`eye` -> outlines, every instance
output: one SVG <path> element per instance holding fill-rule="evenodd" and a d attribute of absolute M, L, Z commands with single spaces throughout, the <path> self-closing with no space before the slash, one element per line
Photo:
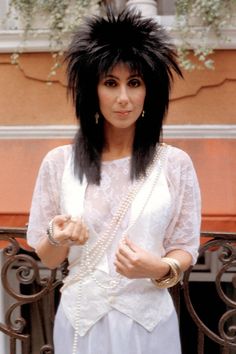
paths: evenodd
<path fill-rule="evenodd" d="M 115 80 L 113 79 L 108 79 L 104 81 L 104 85 L 108 87 L 115 87 L 117 84 Z"/>
<path fill-rule="evenodd" d="M 136 78 L 129 80 L 128 85 L 131 87 L 135 87 L 133 88 L 139 87 L 142 83 L 140 79 Z"/>

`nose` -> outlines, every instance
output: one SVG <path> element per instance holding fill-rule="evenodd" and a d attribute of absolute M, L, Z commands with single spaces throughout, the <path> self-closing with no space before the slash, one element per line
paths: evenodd
<path fill-rule="evenodd" d="M 129 99 L 128 93 L 127 91 L 127 87 L 125 85 L 121 85 L 119 89 L 118 95 L 117 97 L 117 101 L 119 104 L 124 105 L 128 103 Z"/>

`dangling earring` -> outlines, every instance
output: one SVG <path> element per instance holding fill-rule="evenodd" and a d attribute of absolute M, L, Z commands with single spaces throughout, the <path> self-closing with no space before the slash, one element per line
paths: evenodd
<path fill-rule="evenodd" d="M 96 112 L 95 115 L 95 123 L 98 124 L 99 118 L 100 117 L 98 112 Z"/>
<path fill-rule="evenodd" d="M 145 110 L 143 110 L 141 115 L 142 117 L 142 119 L 145 115 Z"/>

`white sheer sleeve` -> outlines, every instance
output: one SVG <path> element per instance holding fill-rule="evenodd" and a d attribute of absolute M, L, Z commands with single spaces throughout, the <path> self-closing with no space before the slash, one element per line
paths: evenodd
<path fill-rule="evenodd" d="M 68 154 L 71 150 L 71 145 L 58 147 L 52 150 L 45 156 L 40 167 L 34 190 L 33 194 L 27 233 L 27 242 L 31 247 L 35 248 L 40 239 L 45 236 L 49 221 L 56 215 L 60 214 L 60 189 L 61 179 L 64 167 Z"/>
<path fill-rule="evenodd" d="M 166 253 L 175 249 L 181 249 L 189 252 L 192 256 L 192 264 L 195 264 L 198 256 L 198 252 L 200 237 L 201 207 L 201 200 L 199 186 L 196 174 L 191 159 L 186 153 L 179 149 L 173 148 L 176 152 L 174 154 L 170 154 L 166 168 L 167 177 L 173 201 L 173 217 L 167 229 L 164 241 L 164 246 Z"/>

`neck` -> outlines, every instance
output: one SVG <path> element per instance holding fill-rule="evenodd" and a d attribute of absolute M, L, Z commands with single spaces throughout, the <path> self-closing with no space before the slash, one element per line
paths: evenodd
<path fill-rule="evenodd" d="M 133 142 L 134 136 L 134 129 L 114 129 L 110 128 L 112 129 L 106 129 L 105 132 L 105 140 L 106 142 L 105 147 L 103 153 L 103 160 L 107 160 L 118 159 L 127 156 L 131 155 L 132 151 Z"/>

